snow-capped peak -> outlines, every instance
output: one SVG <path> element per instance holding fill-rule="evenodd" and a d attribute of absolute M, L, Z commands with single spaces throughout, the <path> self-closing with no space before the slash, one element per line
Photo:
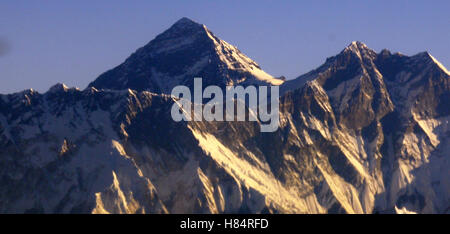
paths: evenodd
<path fill-rule="evenodd" d="M 353 41 L 344 49 L 348 50 L 352 50 L 353 51 L 363 49 L 369 49 L 366 44 L 363 43 L 359 41 Z"/>
<path fill-rule="evenodd" d="M 129 88 L 140 91 L 145 90 L 157 93 L 169 93 L 175 85 L 190 85 L 194 77 L 201 77 L 207 80 L 211 84 L 222 86 L 242 83 L 249 84 L 264 84 L 279 85 L 283 83 L 283 79 L 278 79 L 268 74 L 261 69 L 258 64 L 246 56 L 234 46 L 216 37 L 206 26 L 193 21 L 187 18 L 182 18 L 161 34 L 133 54 L 123 63 L 117 67 L 104 73 L 88 86 L 100 89 L 114 89 L 125 90 Z"/>
<path fill-rule="evenodd" d="M 357 54 L 363 53 L 367 51 L 372 52 L 374 51 L 371 49 L 365 44 L 359 41 L 352 41 L 343 51 L 343 52 L 347 52 L 350 51 Z"/>
<path fill-rule="evenodd" d="M 184 17 L 180 19 L 173 25 L 191 24 L 198 24 L 198 23 L 192 20 L 187 17 Z"/>
<path fill-rule="evenodd" d="M 343 54 L 353 54 L 360 58 L 362 60 L 365 58 L 373 59 L 375 58 L 377 54 L 374 50 L 370 49 L 367 45 L 359 41 L 353 41 L 340 53 Z"/>
<path fill-rule="evenodd" d="M 157 36 L 156 40 L 163 40 L 177 38 L 184 37 L 182 38 L 187 38 L 191 36 L 192 35 L 203 32 L 203 25 L 196 22 L 188 18 L 184 17 L 185 18 L 182 18 L 176 22 L 168 29 L 161 34 Z"/>
<path fill-rule="evenodd" d="M 175 30 L 184 29 L 188 29 L 192 28 L 197 29 L 201 29 L 202 25 L 186 17 L 184 17 L 182 18 L 176 22 L 171 26 L 168 31 Z"/>

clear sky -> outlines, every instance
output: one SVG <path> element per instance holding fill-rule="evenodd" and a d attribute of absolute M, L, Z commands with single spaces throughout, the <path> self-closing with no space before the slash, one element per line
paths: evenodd
<path fill-rule="evenodd" d="M 219 37 L 236 46 L 243 52 L 260 64 L 263 69 L 274 76 L 284 75 L 289 79 L 294 78 L 322 64 L 326 58 L 337 54 L 352 41 L 360 40 L 378 52 L 384 48 L 410 55 L 423 51 L 428 51 L 446 67 L 450 67 L 450 1 L 402 1 L 398 0 L 380 1 L 249 1 L 176 1 L 172 0 L 158 1 L 146 1 L 82 0 L 72 1 L 50 0 L 43 1 L 31 0 L 0 0 L 0 93 L 9 93 L 31 88 L 44 92 L 52 85 L 58 82 L 84 89 L 87 84 L 103 72 L 121 63 L 133 52 L 150 41 L 180 18 L 185 16 L 205 25 Z"/>

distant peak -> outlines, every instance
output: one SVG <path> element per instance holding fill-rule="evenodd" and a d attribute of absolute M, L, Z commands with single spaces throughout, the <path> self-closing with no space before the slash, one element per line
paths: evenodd
<path fill-rule="evenodd" d="M 384 59 L 391 57 L 392 55 L 391 51 L 387 49 L 382 49 L 384 50 L 380 50 L 382 51 L 378 54 L 379 58 Z"/>
<path fill-rule="evenodd" d="M 20 92 L 18 92 L 26 95 L 30 95 L 31 93 L 31 95 L 37 93 L 33 88 L 28 88 L 30 89 L 26 89 Z"/>
<path fill-rule="evenodd" d="M 349 53 L 357 55 L 361 59 L 366 56 L 373 58 L 377 53 L 371 49 L 365 44 L 359 41 L 352 41 L 341 53 L 341 54 L 345 54 Z"/>
<path fill-rule="evenodd" d="M 181 18 L 181 19 L 174 23 L 172 27 L 181 28 L 201 27 L 202 25 L 186 17 Z"/>
<path fill-rule="evenodd" d="M 438 61 L 427 51 L 422 51 L 424 52 L 420 52 L 413 56 L 411 56 L 419 60 L 424 61 L 431 61 L 433 62 Z"/>
<path fill-rule="evenodd" d="M 163 40 L 177 38 L 183 38 L 188 37 L 194 35 L 198 33 L 207 34 L 203 33 L 205 29 L 204 25 L 198 23 L 188 18 L 184 17 L 183 17 L 172 25 L 172 26 L 161 34 L 156 37 L 157 40 Z"/>
<path fill-rule="evenodd" d="M 418 53 L 424 56 L 429 58 L 433 58 L 433 57 L 428 51 L 425 51 Z"/>
<path fill-rule="evenodd" d="M 61 83 L 56 83 L 58 84 L 53 85 L 49 90 L 48 92 L 50 93 L 61 92 L 61 91 L 65 92 L 69 89 L 65 84 Z"/>
<path fill-rule="evenodd" d="M 435 65 L 441 70 L 448 75 L 450 75 L 450 71 L 448 71 L 446 67 L 442 64 L 434 57 L 427 51 L 423 51 L 425 52 L 421 52 L 411 57 L 413 59 L 418 63 L 431 63 Z"/>
<path fill-rule="evenodd" d="M 184 17 L 180 19 L 174 24 L 190 24 L 194 23 L 195 24 L 199 24 L 189 18 L 185 17 Z"/>
<path fill-rule="evenodd" d="M 391 55 L 391 51 L 385 48 L 386 49 L 383 49 L 380 53 L 380 54 L 385 55 Z"/>
<path fill-rule="evenodd" d="M 366 44 L 363 43 L 359 41 L 354 41 L 350 43 L 350 44 L 345 48 L 349 50 L 354 50 L 369 49 Z"/>
<path fill-rule="evenodd" d="M 352 45 L 354 45 L 367 47 L 367 45 L 360 41 L 353 41 L 349 44 Z"/>

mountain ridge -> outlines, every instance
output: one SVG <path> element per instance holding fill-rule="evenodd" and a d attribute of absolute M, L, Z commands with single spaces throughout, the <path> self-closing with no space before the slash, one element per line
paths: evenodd
<path fill-rule="evenodd" d="M 299 77 L 296 81 L 286 81 L 281 86 L 279 129 L 272 133 L 260 133 L 260 122 L 243 121 L 229 122 L 206 121 L 176 122 L 171 119 L 170 109 L 178 100 L 167 93 L 171 86 L 143 86 L 136 90 L 118 81 L 116 89 L 89 87 L 83 90 L 57 84 L 42 94 L 31 89 L 12 94 L 0 95 L 0 212 L 5 213 L 448 213 L 450 206 L 449 154 L 450 132 L 450 92 L 449 75 L 428 52 L 407 56 L 383 50 L 377 53 L 356 40 L 316 69 Z M 252 61 L 231 63 L 235 50 L 217 38 L 210 38 L 203 26 L 182 18 L 172 27 L 186 29 L 195 28 L 191 38 L 196 46 L 206 41 L 206 47 L 229 49 L 224 58 L 217 56 L 211 74 L 229 74 L 218 79 L 210 79 L 206 84 L 253 84 L 257 79 L 246 72 Z M 156 54 L 175 49 L 165 40 L 179 40 L 179 36 L 171 37 L 177 29 L 164 35 L 149 47 L 162 43 L 166 48 L 148 49 Z M 189 84 L 181 75 L 187 63 L 178 64 L 174 59 L 174 74 L 180 78 L 170 85 Z M 113 82 L 121 79 L 125 69 L 143 68 L 130 66 L 110 74 Z M 134 57 L 129 63 L 145 65 L 147 53 Z M 246 74 L 248 79 L 241 81 L 236 79 L 236 74 Z M 177 42 L 184 52 L 193 48 Z M 214 50 L 202 50 L 209 55 L 219 54 Z M 224 70 L 214 70 L 218 64 L 223 66 Z M 193 54 L 192 60 L 204 57 Z M 195 33 L 200 31 L 200 40 Z M 194 75 L 188 71 L 185 76 Z"/>

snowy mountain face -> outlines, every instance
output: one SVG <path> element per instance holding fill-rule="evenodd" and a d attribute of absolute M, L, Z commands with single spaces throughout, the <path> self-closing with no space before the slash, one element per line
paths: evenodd
<path fill-rule="evenodd" d="M 147 90 L 156 93 L 164 93 L 169 94 L 174 86 L 181 85 L 192 86 L 194 77 L 202 77 L 204 85 L 218 85 L 222 87 L 228 85 L 269 84 L 278 85 L 284 82 L 275 78 L 263 71 L 258 64 L 240 52 L 237 48 L 218 38 L 205 26 L 192 21 L 186 18 L 182 18 L 171 27 L 146 45 L 135 52 L 122 64 L 104 73 L 88 86 L 100 89 L 114 89 L 119 90 L 128 88 L 139 91 Z"/>
<path fill-rule="evenodd" d="M 353 207 L 353 212 L 403 212 L 408 211 L 430 213 L 448 212 L 450 206 L 449 161 L 450 149 L 447 145 L 450 138 L 449 123 L 450 92 L 449 73 L 429 53 L 423 53 L 410 57 L 399 54 L 391 54 L 387 49 L 378 54 L 360 42 L 353 42 L 337 56 L 329 58 L 324 65 L 297 79 L 285 83 L 283 88 L 286 92 L 284 100 L 290 108 L 289 113 L 294 113 L 293 119 L 299 118 L 303 121 L 313 117 L 312 123 L 319 123 L 320 138 L 328 139 L 337 149 L 322 153 L 329 159 L 334 172 L 348 184 L 331 187 L 336 195 L 343 194 L 346 187 L 355 194 L 336 199 L 348 199 L 349 207 L 357 195 L 359 205 Z M 298 103 L 304 111 L 296 112 L 291 103 Z M 317 147 L 318 152 L 329 147 Z M 312 141 L 316 147 L 318 138 Z"/>
<path fill-rule="evenodd" d="M 212 35 L 206 28 L 187 19 L 182 19 L 147 45 L 137 51 L 121 65 L 102 75 L 84 91 L 57 84 L 44 94 L 30 90 L 8 95 L 0 95 L 0 213 L 288 213 L 448 213 L 450 205 L 449 157 L 450 129 L 449 125 L 450 89 L 448 71 L 427 52 L 409 57 L 384 50 L 378 54 L 360 42 L 353 42 L 339 54 L 330 58 L 320 67 L 296 79 L 283 83 L 264 72 L 252 61 L 234 47 Z M 260 133 L 260 122 L 208 122 L 204 121 L 174 122 L 169 111 L 176 100 L 167 94 L 173 86 L 180 84 L 189 85 L 194 77 L 203 77 L 206 84 L 267 84 L 280 85 L 283 92 L 280 102 L 280 128 L 274 133 Z"/>

